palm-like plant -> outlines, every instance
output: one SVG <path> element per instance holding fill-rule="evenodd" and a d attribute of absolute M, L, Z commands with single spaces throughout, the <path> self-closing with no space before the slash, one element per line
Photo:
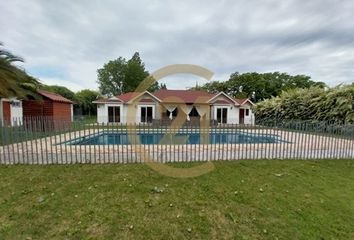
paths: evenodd
<path fill-rule="evenodd" d="M 15 97 L 25 98 L 30 95 L 32 96 L 36 96 L 36 90 L 40 83 L 34 78 L 27 75 L 25 71 L 15 66 L 14 63 L 19 62 L 23 62 L 23 59 L 19 57 L 14 55 L 10 52 L 4 49 L 0 48 L 0 97 L 12 97 L 17 96 Z M 0 47 L 3 46 L 0 42 Z"/>

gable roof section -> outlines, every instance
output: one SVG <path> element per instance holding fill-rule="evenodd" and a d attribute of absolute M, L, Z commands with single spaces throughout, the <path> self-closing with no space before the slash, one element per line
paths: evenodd
<path fill-rule="evenodd" d="M 255 104 L 247 98 L 241 99 L 236 99 L 231 97 L 225 93 L 221 92 L 216 94 L 212 94 L 205 91 L 193 90 L 174 90 L 160 89 L 153 94 L 147 91 L 143 92 L 130 92 L 119 95 L 115 97 L 97 100 L 92 103 L 112 103 L 116 102 L 130 103 L 139 97 L 145 94 L 150 96 L 159 102 L 188 103 L 210 103 L 218 97 L 223 96 L 231 102 L 223 99 L 217 100 L 213 103 L 226 104 L 230 104 L 230 102 L 236 105 L 242 105 L 248 102 L 252 105 Z M 140 102 L 152 102 L 151 100 L 147 99 L 141 99 Z"/>
<path fill-rule="evenodd" d="M 220 93 L 214 95 L 208 102 L 209 103 L 211 102 L 218 97 L 222 95 L 228 99 L 233 103 L 236 105 L 240 105 L 239 104 L 236 100 L 225 93 L 224 92 L 220 92 Z"/>
<path fill-rule="evenodd" d="M 128 92 L 117 96 L 117 98 L 121 100 L 122 102 L 126 103 L 137 97 L 142 93 L 139 92 Z"/>
<path fill-rule="evenodd" d="M 133 101 L 137 98 L 144 95 L 145 94 L 146 94 L 150 96 L 154 99 L 159 102 L 161 102 L 161 100 L 155 95 L 147 91 L 143 91 L 145 92 L 134 92 L 128 93 L 126 94 L 131 94 L 130 96 L 130 100 L 127 101 L 127 103 L 129 103 Z M 119 95 L 118 97 L 120 97 Z"/>
<path fill-rule="evenodd" d="M 256 105 L 248 98 L 244 98 L 242 99 L 234 99 L 241 105 L 242 105 L 248 102 L 253 106 L 254 105 Z"/>
<path fill-rule="evenodd" d="M 159 98 L 163 102 L 169 102 L 168 98 L 175 98 L 179 99 L 173 102 L 182 103 L 207 103 L 206 99 L 209 99 L 214 95 L 204 91 L 186 90 L 174 90 L 160 89 L 154 93 L 155 96 Z"/>
<path fill-rule="evenodd" d="M 221 100 L 216 100 L 216 101 L 212 103 L 214 104 L 230 104 L 231 102 L 232 101 L 228 101 L 224 99 L 219 99 Z"/>
<path fill-rule="evenodd" d="M 254 105 L 255 105 L 249 98 L 245 98 L 239 99 L 230 97 L 230 96 L 223 92 L 221 92 L 217 94 L 208 101 L 211 102 L 212 102 L 212 100 L 216 99 L 218 96 L 223 95 L 229 99 L 234 103 L 236 104 L 234 105 L 243 105 L 248 102 L 249 103 L 253 106 Z M 214 102 L 216 103 L 220 102 L 218 101 Z M 223 101 L 222 99 L 221 101 Z"/>
<path fill-rule="evenodd" d="M 116 97 L 112 97 L 110 98 L 103 98 L 93 101 L 93 103 L 122 103 L 122 99 L 121 101 L 120 99 Z"/>
<path fill-rule="evenodd" d="M 72 104 L 73 102 L 72 101 L 67 99 L 60 95 L 55 93 L 42 90 L 38 90 L 38 92 L 40 95 L 45 97 L 51 100 L 57 102 L 70 103 Z"/>
<path fill-rule="evenodd" d="M 159 102 L 160 102 L 160 99 L 159 99 L 148 91 L 144 91 L 146 92 L 130 92 L 124 93 L 115 97 L 110 98 L 100 99 L 92 102 L 95 103 L 129 103 L 133 101 L 135 99 L 145 94 L 147 94 Z M 139 102 L 152 102 L 147 100 L 149 99 L 141 99 L 143 100 Z"/>

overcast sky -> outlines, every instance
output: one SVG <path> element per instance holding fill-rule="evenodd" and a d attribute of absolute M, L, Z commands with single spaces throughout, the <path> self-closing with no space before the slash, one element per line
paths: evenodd
<path fill-rule="evenodd" d="M 199 65 L 207 68 L 215 73 L 213 80 L 227 80 L 232 71 L 244 72 L 255 71 L 260 72 L 277 71 L 309 75 L 315 80 L 324 82 L 332 86 L 342 83 L 354 83 L 354 1 L 305 0 L 251 1 L 222 0 L 182 1 L 158 1 L 154 0 L 138 1 L 91 1 L 87 0 L 77 1 L 70 0 L 52 1 L 21 0 L 0 1 L 0 41 L 4 43 L 6 48 L 25 59 L 24 69 L 47 84 L 64 85 L 75 91 L 85 88 L 97 89 L 97 70 L 106 62 L 121 56 L 129 58 L 138 50 L 148 70 L 152 72 L 166 65 L 178 63 Z M 169 88 L 178 89 L 194 86 L 196 81 L 203 83 L 201 79 L 183 75 L 164 79 Z"/>

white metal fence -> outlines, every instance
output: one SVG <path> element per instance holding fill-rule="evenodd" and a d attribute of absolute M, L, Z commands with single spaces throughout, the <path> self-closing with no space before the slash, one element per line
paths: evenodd
<path fill-rule="evenodd" d="M 1 120 L 2 125 L 0 131 L 0 164 L 62 164 L 85 163 L 139 163 L 148 161 L 163 162 L 174 162 L 251 159 L 322 159 L 326 158 L 345 159 L 354 159 L 354 125 L 289 121 L 276 121 L 260 122 L 252 126 L 228 124 L 219 125 L 214 123 L 189 124 L 184 122 L 180 127 L 173 127 L 165 122 L 154 121 L 148 124 L 123 125 L 118 123 L 110 124 L 91 123 L 84 120 L 70 122 L 41 117 L 42 118 L 33 118 L 15 119 L 15 125 L 11 125 L 6 120 Z"/>

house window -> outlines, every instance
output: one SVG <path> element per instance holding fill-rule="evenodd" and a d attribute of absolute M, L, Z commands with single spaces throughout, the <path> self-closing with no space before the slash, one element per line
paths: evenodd
<path fill-rule="evenodd" d="M 17 102 L 15 101 L 10 104 L 14 107 L 20 107 L 21 106 L 20 102 Z"/>
<path fill-rule="evenodd" d="M 172 116 L 175 117 L 177 116 L 178 112 L 178 108 L 175 108 L 173 112 L 172 111 Z M 170 116 L 170 112 L 167 110 L 166 109 L 165 116 L 168 117 Z"/>
<path fill-rule="evenodd" d="M 141 117 L 140 122 L 144 123 L 148 123 L 152 122 L 153 116 L 153 107 L 149 106 L 150 107 L 141 107 Z"/>
<path fill-rule="evenodd" d="M 220 123 L 225 123 L 226 125 L 227 121 L 228 109 L 226 108 L 217 108 L 217 122 Z"/>
<path fill-rule="evenodd" d="M 249 109 L 246 109 L 245 112 L 245 116 L 249 116 Z"/>
<path fill-rule="evenodd" d="M 189 114 L 190 117 L 199 117 L 199 114 L 195 107 L 194 106 Z"/>
<path fill-rule="evenodd" d="M 120 122 L 120 107 L 110 106 L 108 108 L 108 121 L 112 123 L 116 122 Z"/>

